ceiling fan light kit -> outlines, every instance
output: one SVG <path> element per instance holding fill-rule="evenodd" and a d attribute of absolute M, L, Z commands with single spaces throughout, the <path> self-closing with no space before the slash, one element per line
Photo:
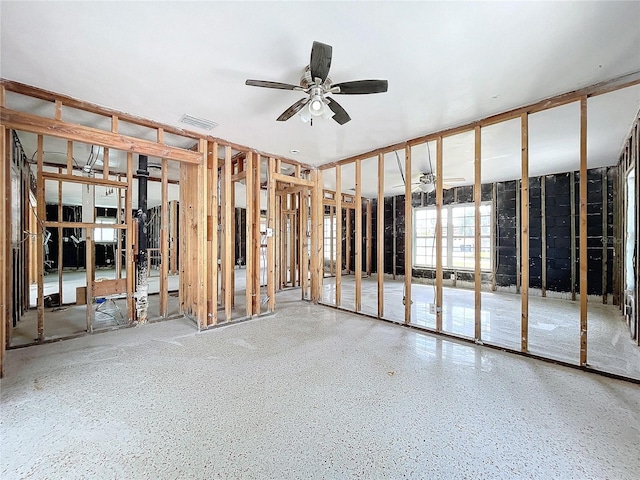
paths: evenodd
<path fill-rule="evenodd" d="M 312 47 L 309 65 L 305 69 L 301 78 L 299 86 L 277 82 L 247 79 L 244 85 L 305 92 L 309 96 L 300 100 L 291 106 L 278 117 L 276 121 L 285 121 L 298 113 L 303 122 L 312 122 L 313 117 L 332 118 L 341 126 L 352 119 L 340 104 L 328 95 L 333 94 L 362 94 L 383 93 L 388 90 L 388 80 L 360 80 L 333 84 L 331 79 L 328 75 L 330 69 L 332 56 L 332 46 L 315 41 Z"/>

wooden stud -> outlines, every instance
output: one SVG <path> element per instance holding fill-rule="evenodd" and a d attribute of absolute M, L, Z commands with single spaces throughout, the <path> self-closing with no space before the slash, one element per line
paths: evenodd
<path fill-rule="evenodd" d="M 118 279 L 122 278 L 122 232 L 118 230 L 117 235 L 116 245 L 115 266 L 115 278 Z M 117 188 L 117 204 L 116 223 L 121 226 L 122 223 L 122 190 Z M 117 175 L 118 180 L 120 180 L 122 176 Z"/>
<path fill-rule="evenodd" d="M 516 226 L 516 233 L 515 231 L 516 239 L 516 293 L 521 294 L 522 270 L 522 255 L 521 246 L 522 242 L 521 233 L 521 197 L 522 185 L 521 180 L 516 180 L 516 199 L 515 197 L 516 207 L 515 212 L 516 216 L 515 220 Z"/>
<path fill-rule="evenodd" d="M 167 159 L 163 158 L 161 176 L 162 181 L 161 186 L 161 221 L 160 244 L 160 256 L 161 260 L 160 285 L 159 301 L 160 301 L 159 315 L 165 319 L 168 315 L 168 297 L 169 249 L 169 213 L 168 190 L 168 163 Z"/>
<path fill-rule="evenodd" d="M 354 267 L 355 271 L 355 312 L 362 310 L 362 249 L 363 245 L 362 238 L 362 198 L 361 194 L 362 184 L 362 173 L 361 160 L 357 159 L 355 163 L 355 213 L 354 217 L 355 223 L 355 263 Z"/>
<path fill-rule="evenodd" d="M 261 156 L 258 154 L 254 154 L 254 167 L 253 171 L 254 179 L 254 191 L 252 195 L 254 203 L 252 225 L 252 243 L 254 264 L 253 293 L 253 315 L 259 315 L 261 308 L 261 282 L 260 278 L 261 266 L 261 234 L 260 225 L 261 209 L 260 205 L 261 195 Z M 252 221 L 248 217 L 247 221 Z"/>
<path fill-rule="evenodd" d="M 63 234 L 63 227 L 58 227 L 58 253 L 57 257 L 58 275 L 58 284 L 59 302 L 59 306 L 63 306 L 63 244 L 62 240 Z M 58 182 L 58 221 L 62 221 L 63 216 L 62 193 L 62 182 Z M 59 168 L 58 171 L 60 174 L 63 168 Z"/>
<path fill-rule="evenodd" d="M 528 334 L 529 304 L 528 300 L 529 288 L 529 179 L 529 153 L 528 130 L 528 114 L 523 113 L 521 117 L 521 147 L 522 151 L 521 164 L 521 209 L 520 213 L 521 217 L 521 351 L 528 352 Z"/>
<path fill-rule="evenodd" d="M 411 321 L 411 308 L 412 300 L 411 289 L 413 254 L 413 250 L 412 246 L 413 242 L 413 230 L 412 226 L 413 220 L 411 173 L 411 147 L 407 146 L 405 148 L 405 236 L 404 234 L 405 243 L 404 247 L 405 251 L 404 294 L 404 323 L 408 325 Z"/>
<path fill-rule="evenodd" d="M 576 288 L 575 290 L 576 282 L 576 227 L 575 184 L 575 174 L 572 170 L 570 173 L 570 239 L 571 283 L 571 297 L 572 301 L 576 301 Z"/>
<path fill-rule="evenodd" d="M 474 186 L 475 219 L 474 232 L 474 242 L 475 246 L 474 251 L 474 275 L 475 285 L 474 283 L 475 325 L 474 336 L 477 341 L 481 341 L 481 317 L 482 305 L 481 284 L 482 280 L 481 267 L 481 217 L 480 213 L 481 201 L 481 127 L 477 126 L 475 130 Z"/>
<path fill-rule="evenodd" d="M 384 314 L 384 154 L 378 154 L 378 193 L 377 216 L 377 279 L 378 313 L 378 317 L 382 318 Z"/>
<path fill-rule="evenodd" d="M 117 115 L 111 115 L 111 132 L 114 133 L 118 133 L 119 125 L 118 126 L 119 118 Z"/>
<path fill-rule="evenodd" d="M 442 217 L 443 195 L 443 187 L 442 174 L 436 175 L 436 227 L 435 232 L 436 240 L 436 332 L 442 332 L 442 314 L 443 302 L 442 279 L 443 272 L 442 257 Z M 436 147 L 436 172 L 442 172 L 443 164 L 443 151 L 442 138 L 438 136 Z"/>
<path fill-rule="evenodd" d="M 587 228 L 587 116 L 587 96 L 581 98 L 580 103 L 580 184 L 579 192 L 580 198 L 580 235 L 579 242 L 580 274 L 580 365 L 586 366 L 587 362 L 587 307 L 588 285 L 587 279 L 588 267 Z"/>
<path fill-rule="evenodd" d="M 85 253 L 86 277 L 86 330 L 89 334 L 93 332 L 93 325 L 94 313 L 93 309 L 94 295 L 93 290 L 95 279 L 95 256 L 94 252 L 95 248 L 94 241 L 94 229 L 91 227 L 86 228 Z"/>
<path fill-rule="evenodd" d="M 234 288 L 232 275 L 234 267 L 233 260 L 235 247 L 232 239 L 234 231 L 233 212 L 234 206 L 232 202 L 232 191 L 235 187 L 231 181 L 232 170 L 231 151 L 231 147 L 225 146 L 225 153 L 224 174 L 223 178 L 224 186 L 224 198 L 223 203 L 225 219 L 224 230 L 224 253 L 223 260 L 224 270 L 225 318 L 226 322 L 231 321 L 231 313 L 233 298 L 233 292 Z"/>
<path fill-rule="evenodd" d="M 38 341 L 44 340 L 44 250 L 43 246 L 44 228 L 43 223 L 46 218 L 45 199 L 45 183 L 43 173 L 43 136 L 38 134 L 37 141 L 37 215 L 39 223 L 36 236 L 37 246 L 37 257 L 36 261 L 38 270 L 37 277 L 38 282 L 37 287 L 37 329 Z"/>
<path fill-rule="evenodd" d="M 372 242 L 373 232 L 372 209 L 372 200 L 367 198 L 366 205 L 366 229 L 367 227 L 366 236 L 366 272 L 369 277 L 372 275 Z"/>
<path fill-rule="evenodd" d="M 299 193 L 300 203 L 299 245 L 300 273 L 300 280 L 302 295 L 302 299 L 309 299 L 309 248 L 310 234 L 312 233 L 309 229 L 309 204 L 310 194 L 309 189 L 305 189 Z M 313 275 L 313 271 L 310 273 Z"/>
<path fill-rule="evenodd" d="M 322 188 L 323 184 L 323 172 L 319 170 L 314 170 L 311 176 L 315 176 L 315 187 L 314 196 L 316 217 L 315 226 L 315 231 L 316 245 L 314 251 L 314 255 L 311 256 L 313 262 L 315 258 L 315 278 L 316 276 L 315 291 L 313 301 L 317 303 L 321 300 L 323 291 L 324 271 L 324 219 L 323 192 Z"/>
<path fill-rule="evenodd" d="M 104 148 L 103 155 L 103 179 L 108 180 L 109 178 L 109 150 L 108 148 Z M 58 172 L 61 174 L 61 171 Z"/>
<path fill-rule="evenodd" d="M 346 220 L 345 251 L 345 267 L 347 274 L 350 274 L 352 270 L 351 267 L 351 239 L 352 235 L 351 228 L 351 209 L 347 208 L 346 211 Z"/>
<path fill-rule="evenodd" d="M 62 120 L 62 104 L 61 100 L 57 99 L 56 101 L 55 99 L 55 119 L 58 120 Z"/>
<path fill-rule="evenodd" d="M 201 155 L 196 152 L 166 145 L 161 145 L 155 142 L 122 135 L 84 126 L 24 113 L 0 107 L 0 121 L 10 128 L 38 134 L 42 134 L 93 145 L 127 151 L 134 151 L 141 154 L 157 157 L 166 158 L 187 163 L 199 164 L 202 160 Z"/>
<path fill-rule="evenodd" d="M 276 189 L 277 183 L 273 176 L 276 170 L 276 161 L 274 157 L 268 157 L 268 179 L 267 183 L 268 193 L 267 222 L 267 286 L 268 308 L 269 312 L 275 312 L 275 290 L 276 278 L 275 274 L 276 258 L 276 237 L 275 233 L 277 230 L 275 222 L 276 216 Z"/>
<path fill-rule="evenodd" d="M 607 304 L 608 301 L 607 296 L 607 270 L 608 248 L 608 180 L 607 169 L 605 166 L 602 173 L 602 268 L 602 300 L 603 304 Z"/>
<path fill-rule="evenodd" d="M 128 184 L 115 180 L 96 178 L 74 175 L 67 175 L 51 172 L 43 172 L 42 176 L 46 180 L 65 181 L 63 182 L 78 183 L 88 185 L 105 186 L 109 186 L 117 188 L 128 188 Z"/>
<path fill-rule="evenodd" d="M 246 277 L 246 314 L 248 318 L 254 314 L 253 309 L 253 295 L 255 295 L 254 284 L 254 273 L 255 265 L 253 243 L 254 232 L 253 227 L 254 211 L 255 207 L 254 182 L 255 177 L 252 173 L 254 170 L 254 157 L 252 152 L 248 152 L 246 160 L 247 169 L 250 173 L 246 178 L 246 214 L 245 231 L 246 239 L 245 243 Z"/>
<path fill-rule="evenodd" d="M 67 165 L 66 174 L 71 177 L 73 170 L 73 142 L 71 141 L 67 141 Z"/>
<path fill-rule="evenodd" d="M 10 239 L 8 234 L 0 235 L 0 275 L 2 275 L 2 281 L 0 281 L 0 377 L 4 376 L 5 357 L 6 347 L 9 342 L 10 303 L 8 294 L 10 285 L 6 278 L 10 276 L 9 259 Z M 10 159 L 8 153 L 7 137 L 9 132 L 4 125 L 0 125 L 0 154 L 1 158 L 0 167 L 0 228 L 5 232 L 9 232 L 10 224 L 10 211 L 9 207 L 10 197 L 9 191 L 10 179 Z M 0 104 L 4 105 L 4 87 L 0 87 Z"/>
<path fill-rule="evenodd" d="M 496 246 L 496 239 L 498 234 L 498 230 L 497 197 L 497 187 L 496 183 L 492 183 L 492 213 L 493 217 L 492 226 L 492 239 L 491 244 Z M 497 291 L 496 275 L 497 271 L 498 254 L 499 253 L 495 252 L 492 259 L 491 284 L 491 291 Z"/>
<path fill-rule="evenodd" d="M 342 248 L 343 217 L 342 198 L 342 187 L 341 166 L 336 166 L 336 194 L 335 198 L 336 204 L 336 264 L 335 287 L 335 303 L 336 307 L 341 306 L 341 291 L 342 263 L 343 263 L 342 256 L 343 249 Z"/>
<path fill-rule="evenodd" d="M 219 287 L 218 282 L 218 262 L 219 242 L 218 227 L 220 223 L 219 214 L 219 209 L 218 188 L 219 183 L 218 174 L 218 149 L 219 147 L 218 142 L 213 142 L 212 146 L 210 172 L 210 213 L 212 221 L 212 225 L 208 263 L 211 267 L 209 294 L 209 299 L 211 306 L 210 311 L 209 324 L 217 325 L 218 321 L 218 291 Z"/>
<path fill-rule="evenodd" d="M 540 180 L 541 184 L 541 264 L 541 293 L 542 297 L 546 297 L 547 273 L 547 263 L 546 252 L 547 248 L 546 233 L 546 176 L 542 175 Z"/>

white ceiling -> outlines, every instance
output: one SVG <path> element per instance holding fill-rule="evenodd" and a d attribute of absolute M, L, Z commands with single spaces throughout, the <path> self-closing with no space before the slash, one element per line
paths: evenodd
<path fill-rule="evenodd" d="M 1 2 L 0 7 L 0 76 L 179 127 L 182 114 L 187 113 L 220 123 L 212 135 L 267 152 L 318 165 L 468 122 L 575 89 L 640 70 L 640 2 L 128 2 Z M 373 78 L 388 79 L 389 91 L 383 94 L 336 97 L 353 119 L 343 127 L 330 120 L 317 122 L 311 127 L 295 117 L 286 122 L 274 121 L 289 105 L 301 98 L 302 93 L 244 86 L 247 77 L 297 84 L 315 39 L 333 46 L 331 76 L 334 82 Z M 530 120 L 531 175 L 577 169 L 579 115 L 576 104 L 533 115 Z M 640 106 L 640 88 L 636 87 L 589 100 L 589 166 L 614 165 L 621 145 Z M 516 121 L 483 129 L 483 181 L 519 178 L 519 129 Z M 472 184 L 473 135 L 465 134 L 445 140 L 444 177 L 463 177 Z M 387 190 L 402 182 L 394 155 L 386 155 Z M 424 145 L 415 148 L 413 172 L 429 171 L 427 149 Z M 375 169 L 364 168 L 364 194 L 375 188 Z M 435 166 L 435 145 L 431 145 L 432 162 Z M 324 183 L 331 185 L 331 173 L 326 174 Z M 295 157 L 289 150 L 300 149 Z"/>

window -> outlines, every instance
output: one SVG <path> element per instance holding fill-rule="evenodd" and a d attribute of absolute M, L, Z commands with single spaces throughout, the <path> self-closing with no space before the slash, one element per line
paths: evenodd
<path fill-rule="evenodd" d="M 475 264 L 475 206 L 471 204 L 442 206 L 442 268 L 468 270 L 474 269 Z M 427 207 L 414 209 L 414 265 L 418 267 L 427 267 L 434 268 L 436 264 L 436 249 L 435 240 L 437 211 L 435 207 Z M 481 270 L 491 270 L 491 223 L 492 215 L 490 203 L 482 203 L 480 207 L 480 215 L 481 243 L 479 251 L 481 258 Z"/>
<path fill-rule="evenodd" d="M 325 215 L 324 220 L 324 256 L 325 260 L 333 260 L 335 255 L 336 249 L 336 217 L 332 215 L 329 216 Z"/>
<path fill-rule="evenodd" d="M 116 229 L 112 228 L 94 228 L 94 241 L 97 243 L 115 243 L 117 239 L 116 234 Z M 96 223 L 101 224 L 112 224 L 112 225 L 116 223 L 116 218 L 108 217 L 96 217 Z"/>

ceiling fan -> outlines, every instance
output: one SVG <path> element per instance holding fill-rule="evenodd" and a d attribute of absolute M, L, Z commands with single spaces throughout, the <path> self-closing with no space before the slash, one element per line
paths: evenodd
<path fill-rule="evenodd" d="M 312 48 L 309 65 L 305 68 L 299 85 L 295 85 L 277 82 L 247 79 L 245 84 L 251 86 L 298 91 L 309 94 L 292 105 L 278 117 L 276 121 L 286 121 L 298 112 L 304 122 L 312 121 L 314 117 L 333 118 L 340 126 L 352 120 L 340 104 L 328 95 L 333 94 L 341 94 L 345 95 L 383 93 L 387 91 L 388 85 L 387 80 L 364 80 L 352 81 L 334 84 L 328 75 L 331 64 L 332 54 L 332 46 L 314 40 Z"/>
<path fill-rule="evenodd" d="M 420 173 L 417 182 L 411 182 L 412 187 L 410 191 L 414 192 L 419 191 L 426 193 L 434 192 L 436 188 L 436 173 Z M 461 177 L 452 177 L 443 179 L 443 189 L 449 189 L 455 187 L 449 183 L 465 182 L 465 179 Z M 391 188 L 397 188 L 404 187 L 404 183 Z"/>

